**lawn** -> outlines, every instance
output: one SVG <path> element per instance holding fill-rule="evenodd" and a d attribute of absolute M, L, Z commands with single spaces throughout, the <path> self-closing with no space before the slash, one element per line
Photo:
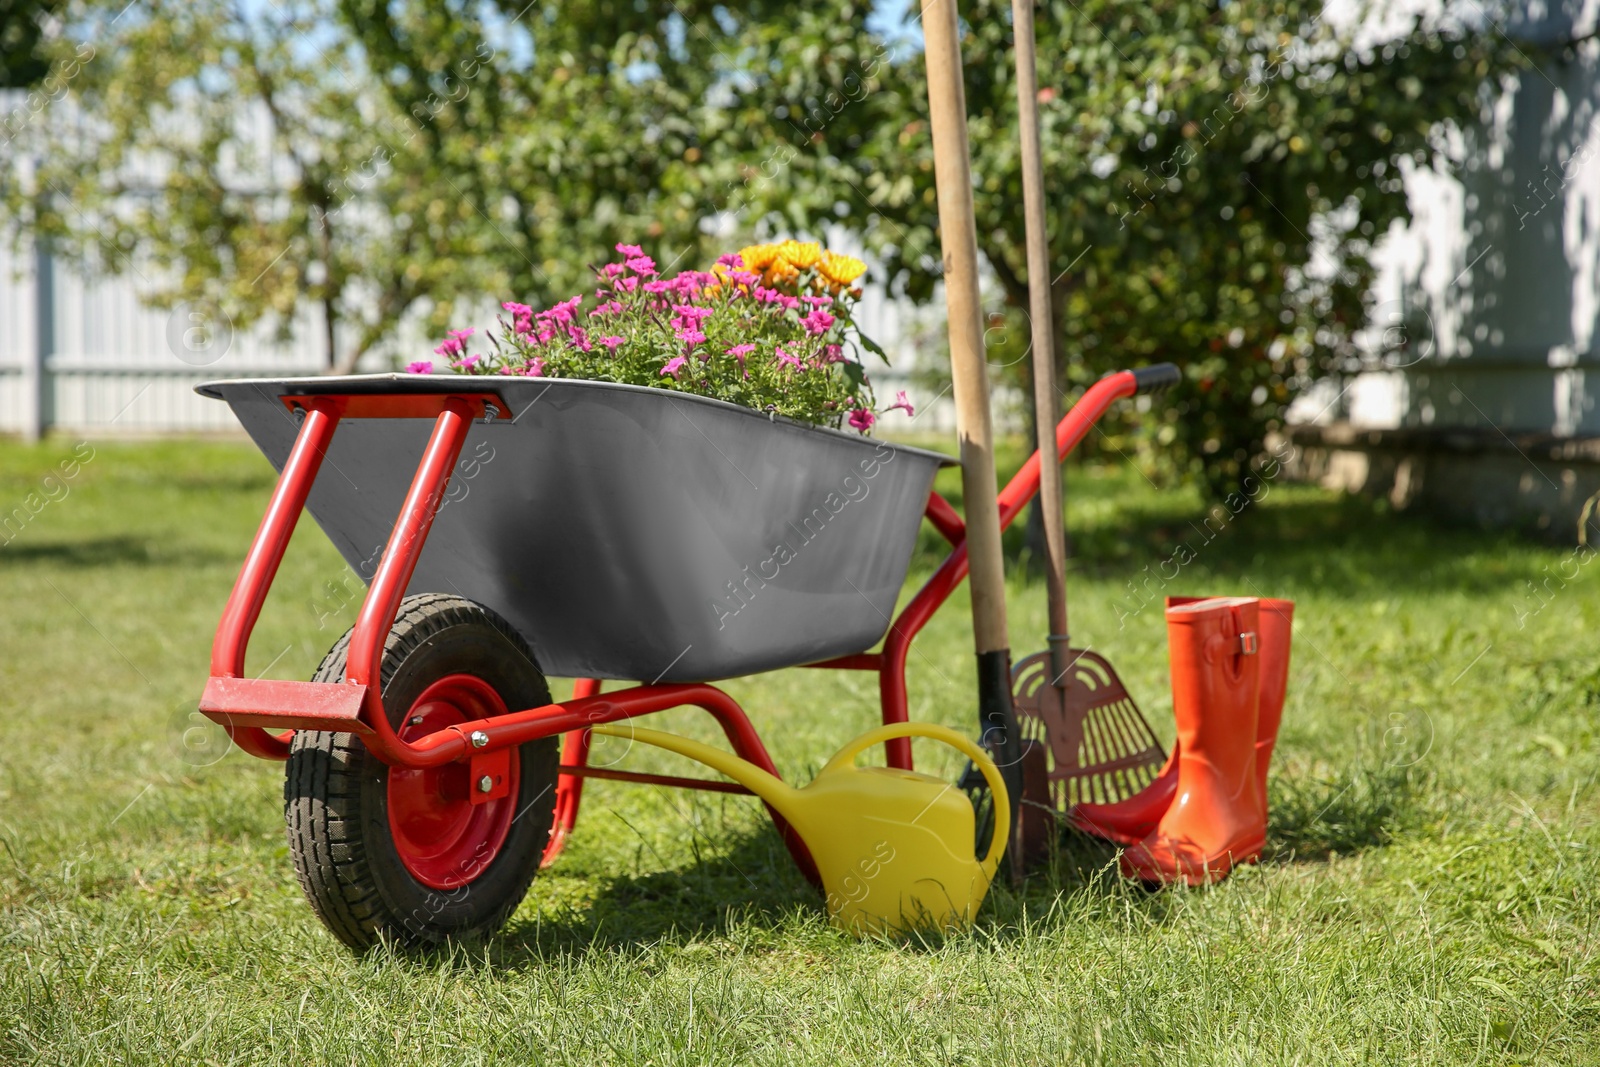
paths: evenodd
<path fill-rule="evenodd" d="M 296 885 L 281 817 L 281 768 L 225 749 L 191 710 L 206 674 L 213 627 L 272 483 L 269 466 L 244 442 L 95 443 L 74 453 L 78 441 L 0 446 L 0 514 L 38 494 L 47 503 L 0 548 L 0 1058 L 20 1063 L 1097 1063 L 1600 1063 L 1600 829 L 1595 728 L 1600 579 L 1569 551 L 1388 514 L 1382 506 L 1277 482 L 1233 519 L 1206 527 L 1192 492 L 1157 489 L 1124 464 L 1071 469 L 1074 632 L 1110 657 L 1165 738 L 1171 735 L 1162 616 L 1133 592 L 1285 595 L 1299 602 L 1289 697 L 1270 791 L 1273 811 L 1266 861 L 1209 890 L 1145 893 L 1118 880 L 1112 848 L 1067 836 L 1049 870 L 1018 891 L 997 885 L 972 932 L 946 939 L 856 943 L 833 931 L 753 800 L 594 782 L 573 842 L 496 940 L 428 958 L 350 954 L 319 926 Z M 802 780 L 877 714 L 870 676 L 789 671 L 728 683 L 766 737 L 786 778 Z M 353 617 L 354 578 L 310 522 L 297 534 L 253 644 L 251 672 L 303 680 Z M 972 670 L 965 598 L 957 597 L 927 631 L 911 661 L 912 716 L 971 728 Z M 1044 627 L 1043 588 L 1016 575 L 1011 588 L 1013 649 L 1037 650 Z M 713 729 L 689 713 L 669 713 L 659 724 L 707 739 Z M 917 751 L 922 767 L 953 774 L 957 763 L 931 746 Z M 915 563 L 911 589 L 934 561 L 930 534 Z M 668 756 L 644 753 L 634 767 L 681 770 Z"/>

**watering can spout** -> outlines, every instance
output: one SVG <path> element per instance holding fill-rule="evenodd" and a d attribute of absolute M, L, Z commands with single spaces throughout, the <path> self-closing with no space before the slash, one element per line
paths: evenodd
<path fill-rule="evenodd" d="M 898 723 L 870 730 L 841 749 L 806 787 L 797 789 L 741 758 L 687 738 L 631 726 L 594 726 L 595 732 L 657 746 L 701 762 L 745 786 L 783 817 L 806 844 L 820 872 L 834 924 L 857 933 L 891 933 L 912 928 L 957 928 L 970 922 L 996 871 L 1009 836 L 1009 807 L 1003 779 L 988 754 L 971 740 L 947 728 L 925 723 Z M 892 739 L 917 736 L 940 740 L 967 755 L 982 772 L 994 796 L 995 824 L 986 856 L 974 857 L 975 816 L 966 795 L 941 779 L 905 770 L 854 765 L 864 750 Z"/>
<path fill-rule="evenodd" d="M 746 760 L 700 742 L 677 735 L 639 727 L 600 726 L 592 728 L 593 732 L 637 741 L 674 752 L 706 765 L 744 786 L 792 823 L 798 805 L 797 798 L 800 791 Z"/>

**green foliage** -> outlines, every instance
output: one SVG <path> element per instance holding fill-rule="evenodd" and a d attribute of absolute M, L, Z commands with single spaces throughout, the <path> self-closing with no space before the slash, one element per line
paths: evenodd
<path fill-rule="evenodd" d="M 85 6 L 57 45 L 93 42 L 98 52 L 70 84 L 71 101 L 95 122 L 30 122 L 22 151 L 42 162 L 35 182 L 6 186 L 4 208 L 15 226 L 54 235 L 59 248 L 138 275 L 151 300 L 210 299 L 241 324 L 316 304 L 329 324 L 329 361 L 348 368 L 410 312 L 439 333 L 491 294 L 517 293 L 545 306 L 580 288 L 599 250 L 648 240 L 666 268 L 707 262 L 729 227 L 821 236 L 833 225 L 859 230 L 887 265 L 888 279 L 916 299 L 930 298 L 941 267 L 922 61 L 914 46 L 868 29 L 870 8 L 843 0 L 806 4 L 602 0 L 466 5 L 317 0 L 289 6 L 150 0 L 115 18 L 118 1 Z M 1367 43 L 1383 5 L 1330 22 L 1313 0 L 1047 1 L 1037 17 L 1043 136 L 1059 358 L 1069 387 L 1117 367 L 1170 358 L 1187 373 L 1140 447 L 1202 477 L 1215 494 L 1238 485 L 1296 387 L 1356 362 L 1375 242 L 1409 214 L 1401 178 L 1409 168 L 1451 166 L 1450 130 L 1469 130 L 1518 53 L 1504 36 L 1481 28 L 1496 13 L 1468 0 Z M 1018 348 L 1027 335 L 1025 265 L 1009 3 L 973 0 L 961 6 L 979 238 Z M 1003 377 L 1026 386 L 1030 370 L 1018 350 L 995 360 Z"/>
<path fill-rule="evenodd" d="M 1354 39 L 1367 8 L 1335 26 L 1313 0 L 1133 4 L 1109 0 L 1046 0 L 1037 16 L 1041 120 L 1058 355 L 1067 383 L 1083 384 L 1114 368 L 1170 359 L 1184 368 L 1186 381 L 1163 410 L 1154 443 L 1220 494 L 1237 485 L 1296 386 L 1355 360 L 1374 242 L 1409 214 L 1400 176 L 1411 167 L 1450 166 L 1446 132 L 1473 127 L 1498 77 L 1518 56 L 1504 36 L 1478 28 L 1490 14 L 1470 0 L 1429 21 L 1406 22 L 1388 43 L 1361 45 Z M 923 67 L 919 58 L 884 66 L 859 105 L 843 108 L 803 143 L 816 180 L 840 190 L 848 223 L 863 229 L 913 296 L 928 297 L 941 272 Z M 1027 279 L 1009 4 L 1004 0 L 972 0 L 961 7 L 978 239 L 1016 328 L 995 332 L 1026 340 Z M 1013 383 L 1029 384 L 1030 361 L 996 352 L 991 359 Z M 793 224 L 821 226 L 824 217 L 810 215 Z"/>
<path fill-rule="evenodd" d="M 440 334 L 470 307 L 495 294 L 516 293 L 545 305 L 581 288 L 594 257 L 616 244 L 649 240 L 665 267 L 708 262 L 719 239 L 704 223 L 743 206 L 745 187 L 782 171 L 783 123 L 750 87 L 807 86 L 832 67 L 770 71 L 761 57 L 812 18 L 792 5 L 613 2 L 457 5 L 393 4 L 369 0 L 240 6 L 221 0 L 148 0 L 117 18 L 123 2 L 88 4 L 59 46 L 91 41 L 98 51 L 54 107 L 79 109 L 94 122 L 32 121 L 18 145 L 41 166 L 27 183 L 3 173 L 4 212 L 17 230 L 53 236 L 57 250 L 132 276 L 153 303 L 209 300 L 241 327 L 264 317 L 282 324 L 310 304 L 330 323 L 328 363 L 348 368 L 411 312 Z"/>
<path fill-rule="evenodd" d="M 0 88 L 29 88 L 42 82 L 50 71 L 50 64 L 41 49 L 47 23 L 58 16 L 64 5 L 64 0 L 0 0 Z"/>

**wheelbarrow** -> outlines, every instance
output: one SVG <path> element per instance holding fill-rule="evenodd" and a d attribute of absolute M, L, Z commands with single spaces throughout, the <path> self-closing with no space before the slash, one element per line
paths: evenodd
<path fill-rule="evenodd" d="M 589 765 L 590 728 L 680 707 L 700 707 L 718 722 L 736 755 L 773 776 L 777 769 L 743 709 L 712 681 L 795 666 L 877 673 L 883 724 L 907 722 L 906 664 L 913 639 L 968 574 L 964 521 L 931 486 L 942 455 L 797 424 L 712 399 L 602 382 L 372 374 L 364 376 L 214 381 L 197 391 L 227 401 L 280 476 L 219 623 L 200 709 L 251 756 L 286 761 L 285 811 L 295 868 L 313 909 L 336 936 L 358 950 L 384 939 L 412 946 L 491 934 L 523 899 L 538 869 L 555 861 L 575 825 L 587 777 L 749 795 L 742 784 Z M 296 523 L 306 509 L 369 587 L 353 627 L 335 643 L 310 682 L 247 678 L 246 648 Z M 1056 427 L 1058 458 L 1066 456 L 1116 400 L 1175 383 L 1177 368 L 1166 364 L 1110 374 L 1088 389 Z M 953 546 L 950 554 L 898 613 L 893 613 L 923 519 Z M 1012 522 L 1039 488 L 1037 453 L 997 496 L 1002 525 Z M 806 844 L 768 807 L 799 870 L 821 885 Z M 886 741 L 887 766 L 912 771 L 910 738 Z M 547 676 L 576 677 L 573 699 L 552 702 Z M 602 693 L 605 679 L 631 683 Z"/>

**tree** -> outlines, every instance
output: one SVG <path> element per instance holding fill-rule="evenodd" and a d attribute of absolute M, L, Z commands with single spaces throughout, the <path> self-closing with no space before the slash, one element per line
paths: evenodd
<path fill-rule="evenodd" d="M 11 222 L 116 271 L 147 261 L 151 300 L 211 300 L 237 322 L 290 317 L 308 301 L 323 309 L 329 365 L 347 369 L 410 313 L 439 331 L 489 300 L 556 301 L 584 287 L 587 266 L 617 243 L 646 241 L 665 267 L 709 260 L 741 228 L 819 236 L 834 225 L 857 229 L 881 255 L 890 281 L 917 300 L 931 296 L 941 264 L 923 66 L 915 46 L 893 46 L 865 4 L 657 0 L 442 4 L 385 0 L 311 0 L 290 6 L 144 0 L 123 14 L 117 0 L 74 17 L 56 47 L 91 41 L 99 51 L 70 84 L 70 104 L 93 121 L 31 123 L 23 150 L 40 163 L 30 185 L 0 173 Z M 1240 485 L 1294 388 L 1355 360 L 1375 242 L 1408 213 L 1401 175 L 1410 167 L 1452 165 L 1447 130 L 1470 129 L 1516 51 L 1499 33 L 1474 31 L 1451 13 L 1409 22 L 1373 45 L 1373 21 L 1357 16 L 1333 26 L 1313 0 L 1046 1 L 1037 21 L 1058 344 L 1066 381 L 1082 383 L 1113 367 L 1171 358 L 1187 377 L 1143 441 L 1223 495 Z M 963 0 L 965 61 L 980 244 L 1014 317 L 1027 305 L 1008 0 Z M 1026 385 L 1027 359 L 1006 370 Z"/>
<path fill-rule="evenodd" d="M 1452 166 L 1447 130 L 1474 127 L 1499 76 L 1512 69 L 1518 54 L 1503 36 L 1444 15 L 1406 22 L 1390 39 L 1362 46 L 1382 8 L 1338 26 L 1322 19 L 1321 0 L 1172 0 L 1144 5 L 1105 0 L 1047 0 L 1038 18 L 1040 97 L 1059 354 L 1067 380 L 1083 383 L 1112 368 L 1169 359 L 1185 368 L 1185 383 L 1161 410 L 1153 442 L 1222 496 L 1240 487 L 1295 386 L 1361 357 L 1353 336 L 1363 323 L 1375 241 L 1409 214 L 1401 177 L 1409 167 Z M 921 63 L 887 64 L 859 107 L 844 109 L 798 145 L 817 184 L 850 191 L 846 221 L 864 232 L 913 296 L 925 299 L 939 276 L 937 217 Z M 1028 306 L 1008 0 L 966 0 L 963 42 L 980 246 L 1014 315 Z M 1009 373 L 1026 386 L 1030 361 L 1011 354 Z M 823 218 L 798 217 L 796 226 L 818 228 Z"/>
<path fill-rule="evenodd" d="M 111 271 L 135 271 L 156 305 L 205 300 L 241 326 L 268 316 L 285 328 L 308 302 L 322 311 L 328 366 L 348 370 L 408 313 L 420 314 L 439 333 L 469 306 L 511 297 L 542 303 L 566 297 L 588 283 L 587 268 L 618 243 L 648 240 L 664 268 L 705 262 L 714 242 L 706 222 L 740 215 L 748 186 L 782 170 L 783 121 L 762 93 L 815 82 L 831 65 L 773 70 L 762 59 L 815 20 L 815 12 L 775 3 L 622 2 L 446 5 L 365 0 L 238 6 L 218 0 L 149 0 L 112 19 L 121 3 L 90 9 L 61 42 L 94 41 L 98 52 L 70 85 L 68 104 L 91 122 L 32 122 L 22 152 L 40 161 L 29 182 L 10 176 L 3 205 L 17 230 L 50 236 L 57 250 Z M 848 28 L 854 9 L 844 3 L 832 13 Z"/>
<path fill-rule="evenodd" d="M 64 0 L 0 0 L 0 88 L 29 88 L 43 81 L 49 72 L 50 62 L 41 52 L 47 27 L 64 6 Z"/>

